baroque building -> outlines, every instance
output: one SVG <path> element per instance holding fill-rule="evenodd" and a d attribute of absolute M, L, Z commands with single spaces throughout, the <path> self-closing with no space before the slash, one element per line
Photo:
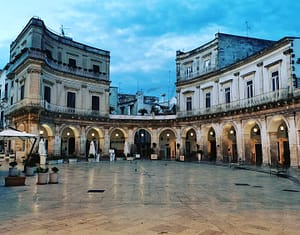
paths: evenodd
<path fill-rule="evenodd" d="M 237 161 L 241 159 L 251 164 L 262 165 L 272 165 L 299 166 L 299 131 L 300 127 L 299 116 L 299 88 L 300 68 L 299 63 L 300 39 L 295 37 L 287 37 L 275 42 L 223 34 L 218 33 L 214 40 L 200 47 L 186 53 L 178 52 L 176 57 L 177 71 L 177 96 L 178 100 L 177 121 L 183 125 L 190 119 L 190 127 L 185 127 L 188 131 L 192 130 L 196 132 L 198 145 L 203 150 L 205 158 L 209 160 Z M 236 55 L 240 53 L 240 58 Z"/>
<path fill-rule="evenodd" d="M 103 155 L 107 155 L 110 149 L 115 149 L 117 156 L 123 154 L 127 145 L 131 154 L 137 154 L 142 158 L 150 158 L 151 153 L 156 152 L 160 159 L 173 160 L 184 154 L 186 160 L 196 160 L 196 153 L 201 152 L 202 160 L 229 162 L 244 161 L 250 164 L 263 165 L 272 165 L 299 166 L 300 134 L 299 106 L 300 50 L 299 37 L 285 37 L 278 41 L 272 41 L 218 33 L 213 40 L 189 52 L 176 51 L 176 66 L 177 72 L 176 87 L 177 97 L 176 114 L 168 115 L 125 115 L 111 114 L 109 96 L 113 94 L 113 88 L 109 87 L 110 52 L 76 42 L 70 38 L 50 31 L 39 18 L 32 18 L 16 39 L 11 45 L 9 62 L 2 72 L 6 76 L 5 83 L 1 88 L 1 96 L 7 103 L 4 113 L 6 124 L 25 131 L 38 134 L 47 141 L 47 155 L 60 155 L 68 157 L 75 155 L 79 158 L 85 158 L 88 153 L 88 147 L 91 141 L 95 142 L 96 148 L 102 150 Z M 21 142 L 14 145 L 17 157 L 27 156 L 29 145 Z M 118 101 L 118 97 L 115 93 L 113 100 Z"/>

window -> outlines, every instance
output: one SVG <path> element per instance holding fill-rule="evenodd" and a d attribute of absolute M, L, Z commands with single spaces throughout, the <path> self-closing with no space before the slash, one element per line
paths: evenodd
<path fill-rule="evenodd" d="M 20 90 L 20 100 L 23 100 L 24 98 L 25 85 L 23 85 L 25 84 L 21 85 Z"/>
<path fill-rule="evenodd" d="M 10 105 L 13 105 L 13 95 L 10 99 Z"/>
<path fill-rule="evenodd" d="M 77 95 L 73 92 L 68 92 L 67 95 L 67 107 L 71 108 L 75 108 L 75 100 L 76 96 L 74 95 Z"/>
<path fill-rule="evenodd" d="M 205 94 L 205 106 L 206 108 L 210 108 L 211 106 L 211 93 L 209 92 Z"/>
<path fill-rule="evenodd" d="M 186 100 L 186 109 L 187 111 L 191 111 L 192 109 L 192 97 L 187 97 Z"/>
<path fill-rule="evenodd" d="M 193 73 L 192 69 L 192 65 L 190 65 L 186 67 L 186 73 L 187 77 L 193 76 L 192 75 L 192 71 Z"/>
<path fill-rule="evenodd" d="M 125 107 L 120 107 L 121 114 L 124 115 L 125 111 Z"/>
<path fill-rule="evenodd" d="M 6 99 L 7 101 L 8 97 L 8 85 L 6 82 L 5 86 L 4 95 L 4 99 Z"/>
<path fill-rule="evenodd" d="M 14 85 L 14 81 L 11 82 L 11 86 L 13 89 Z"/>
<path fill-rule="evenodd" d="M 100 71 L 100 67 L 97 65 L 93 65 L 93 70 L 95 73 L 99 73 Z"/>
<path fill-rule="evenodd" d="M 46 49 L 45 54 L 46 52 L 46 57 L 52 60 L 52 52 L 48 49 Z"/>
<path fill-rule="evenodd" d="M 226 87 L 228 88 L 225 88 L 225 103 L 230 103 L 230 87 Z"/>
<path fill-rule="evenodd" d="M 47 86 L 45 86 L 44 89 L 44 99 L 46 102 L 51 103 L 51 88 Z"/>
<path fill-rule="evenodd" d="M 247 98 L 252 98 L 253 96 L 253 81 L 251 80 L 249 81 L 247 81 Z"/>
<path fill-rule="evenodd" d="M 204 62 L 204 71 L 208 71 L 208 70 L 210 67 L 210 59 L 205 59 Z"/>
<path fill-rule="evenodd" d="M 69 58 L 69 66 L 75 68 L 76 66 L 76 60 L 71 58 Z"/>
<path fill-rule="evenodd" d="M 61 63 L 62 61 L 62 55 L 61 51 L 58 51 L 57 57 L 57 61 Z"/>
<path fill-rule="evenodd" d="M 271 76 L 272 78 L 272 91 L 280 90 L 279 89 L 279 75 L 278 71 L 274 71 L 276 72 L 272 72 Z"/>
<path fill-rule="evenodd" d="M 92 110 L 95 111 L 99 111 L 99 102 L 100 104 L 99 100 L 99 96 L 92 96 Z"/>

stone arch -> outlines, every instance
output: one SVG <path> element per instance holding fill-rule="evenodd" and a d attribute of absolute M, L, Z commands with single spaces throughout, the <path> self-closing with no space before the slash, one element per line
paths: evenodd
<path fill-rule="evenodd" d="M 261 128 L 261 123 L 257 120 L 251 119 L 253 120 L 248 120 L 244 125 L 243 127 L 244 131 L 244 137 L 243 135 L 244 140 L 245 158 L 245 162 L 249 164 L 254 164 L 258 166 L 261 166 L 263 162 L 263 150 L 262 143 L 261 132 L 262 126 Z"/>
<path fill-rule="evenodd" d="M 289 167 L 290 165 L 290 158 L 289 137 L 288 133 L 289 131 L 289 126 L 287 121 L 283 116 L 279 115 L 270 118 L 267 126 L 269 127 L 267 129 L 270 142 L 270 147 L 271 165 L 274 166 L 280 166 Z"/>
<path fill-rule="evenodd" d="M 184 144 L 185 153 L 184 153 L 186 162 L 187 161 L 196 160 L 196 153 L 198 148 L 199 150 L 199 146 L 197 144 L 197 135 L 196 128 L 192 126 L 184 129 L 183 130 L 181 134 L 182 143 Z"/>
<path fill-rule="evenodd" d="M 115 155 L 117 158 L 121 157 L 125 157 L 124 154 L 125 140 L 127 140 L 128 136 L 127 132 L 125 131 L 121 128 L 112 128 L 109 133 L 110 139 L 110 149 L 114 149 Z"/>
<path fill-rule="evenodd" d="M 134 153 L 138 154 L 139 157 L 143 159 L 150 159 L 151 155 L 151 138 L 152 140 L 151 132 L 146 128 L 138 128 L 134 133 L 134 143 L 132 147 L 131 148 Z"/>
<path fill-rule="evenodd" d="M 69 125 L 65 125 L 60 129 L 61 143 L 61 156 L 69 158 L 70 157 L 78 157 L 80 152 L 79 149 L 79 132 L 77 128 L 73 126 Z"/>
<path fill-rule="evenodd" d="M 160 159 L 167 160 L 175 160 L 176 152 L 176 135 L 176 131 L 171 128 L 164 128 L 159 131 L 159 155 Z M 185 152 L 184 151 L 183 148 L 181 151 Z"/>
<path fill-rule="evenodd" d="M 89 126 L 86 130 L 85 147 L 85 155 L 88 156 L 89 150 L 90 145 L 91 141 L 94 141 L 96 152 L 101 154 L 104 146 L 104 136 L 102 131 L 100 128 L 93 126 Z"/>
<path fill-rule="evenodd" d="M 54 134 L 52 128 L 47 124 L 41 124 L 39 129 L 39 139 L 43 139 L 45 140 L 45 144 L 46 152 L 48 155 L 53 154 L 54 138 Z"/>
<path fill-rule="evenodd" d="M 222 135 L 221 139 L 222 143 L 222 150 L 223 162 L 237 162 L 238 160 L 237 138 L 237 128 L 235 124 L 236 123 L 230 122 L 226 123 L 225 123 L 222 128 Z"/>
<path fill-rule="evenodd" d="M 217 153 L 217 137 L 216 126 L 214 125 L 204 125 L 206 126 L 202 126 L 202 130 L 203 136 L 202 135 L 203 141 L 203 147 L 202 152 L 203 150 L 203 156 L 202 160 L 215 161 L 216 161 Z"/>

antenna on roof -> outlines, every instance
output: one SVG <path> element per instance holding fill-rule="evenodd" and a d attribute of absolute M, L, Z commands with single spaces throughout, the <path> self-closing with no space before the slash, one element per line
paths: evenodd
<path fill-rule="evenodd" d="M 247 37 L 250 29 L 251 31 L 251 26 L 250 28 L 248 21 L 245 21 L 246 31 L 246 33 Z"/>
<path fill-rule="evenodd" d="M 60 28 L 61 34 L 64 38 L 65 34 L 65 31 L 63 30 L 68 29 L 70 28 L 64 28 L 64 26 L 62 24 Z"/>

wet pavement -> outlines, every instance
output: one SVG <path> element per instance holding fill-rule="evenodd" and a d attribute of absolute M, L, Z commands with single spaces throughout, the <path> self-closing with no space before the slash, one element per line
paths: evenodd
<path fill-rule="evenodd" d="M 0 234 L 199 234 L 203 235 L 220 234 L 300 234 L 300 185 L 289 179 L 251 170 L 236 169 L 232 167 L 193 163 L 162 161 L 137 161 L 121 161 L 111 162 L 63 164 L 58 166 L 60 177 L 60 184 L 36 185 L 36 176 L 26 177 L 26 186 L 10 187 L 3 186 L 8 166 L 3 164 L 0 168 Z"/>

